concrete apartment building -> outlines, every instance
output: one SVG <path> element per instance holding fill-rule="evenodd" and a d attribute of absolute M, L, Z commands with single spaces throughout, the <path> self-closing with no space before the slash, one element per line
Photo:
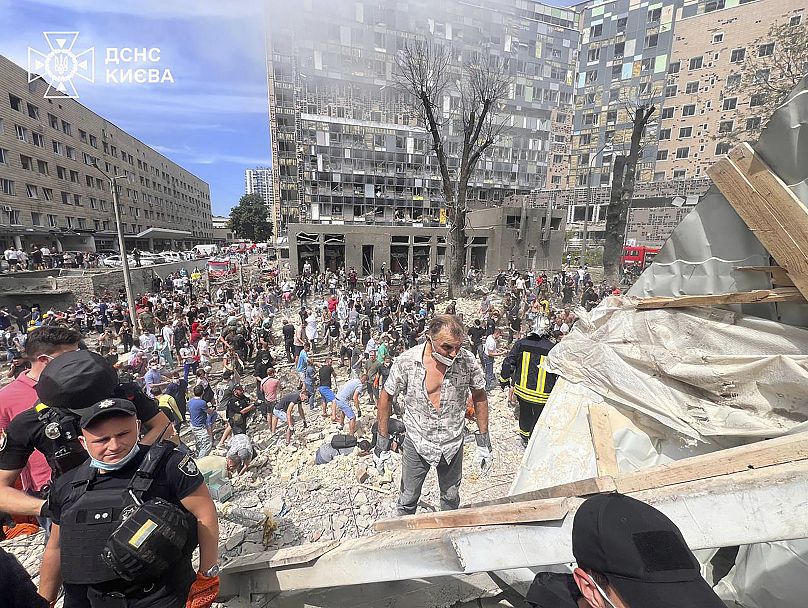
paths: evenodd
<path fill-rule="evenodd" d="M 269 209 L 272 209 L 274 201 L 274 196 L 272 175 L 272 171 L 271 167 L 255 167 L 257 168 L 245 170 L 245 194 L 258 194 L 264 199 Z"/>
<path fill-rule="evenodd" d="M 446 255 L 446 231 L 444 227 L 435 226 L 395 224 L 371 230 L 360 224 L 332 225 L 321 223 L 294 223 L 289 225 L 289 250 L 290 272 L 296 275 L 307 260 L 315 271 L 354 267 L 361 276 L 381 271 L 382 267 L 396 274 L 411 273 L 413 269 L 422 274 L 427 274 L 435 265 L 445 271 Z M 476 210 L 468 214 L 466 266 L 481 270 L 488 276 L 511 266 L 522 269 L 547 270 L 557 267 L 564 248 L 565 214 L 564 210 L 541 208 L 525 208 L 508 205 L 509 200 L 502 206 Z"/>
<path fill-rule="evenodd" d="M 797 0 L 666 0 L 642 2 L 638 0 L 588 0 L 574 6 L 580 15 L 581 44 L 577 69 L 570 185 L 576 187 L 610 184 L 613 160 L 616 155 L 628 152 L 632 127 L 631 116 L 626 107 L 636 107 L 637 102 L 655 102 L 658 107 L 645 132 L 638 176 L 639 181 L 700 177 L 715 158 L 716 143 L 706 135 L 698 145 L 692 145 L 703 161 L 699 170 L 688 168 L 694 157 L 676 158 L 677 151 L 684 143 L 672 144 L 681 128 L 694 127 L 691 145 L 698 141 L 696 134 L 706 122 L 714 132 L 725 118 L 721 116 L 722 103 L 718 98 L 702 105 L 695 115 L 683 117 L 681 107 L 692 103 L 696 97 L 705 100 L 722 94 L 721 76 L 716 72 L 731 72 L 730 45 L 746 46 L 766 31 L 774 18 L 789 14 L 806 4 Z M 679 83 L 688 71 L 689 59 L 704 56 L 703 67 L 694 70 L 706 74 L 698 92 L 688 91 L 688 81 Z M 585 198 L 574 198 L 568 222 L 583 221 Z M 597 224 L 605 219 L 604 203 L 596 197 L 588 218 Z M 725 30 L 724 38 L 713 42 L 713 35 Z M 713 59 L 715 52 L 721 55 L 721 61 Z"/>
<path fill-rule="evenodd" d="M 655 179 L 677 179 L 704 176 L 708 167 L 730 150 L 732 134 L 743 130 L 745 138 L 760 130 L 762 120 L 755 111 L 765 102 L 748 81 L 757 77 L 768 77 L 768 68 L 761 69 L 761 74 L 750 75 L 745 67 L 750 56 L 764 58 L 774 53 L 774 42 L 765 38 L 772 24 L 801 25 L 808 19 L 808 4 L 803 0 L 755 0 L 743 4 L 727 2 L 721 10 L 680 18 L 676 29 L 660 126 Z"/>
<path fill-rule="evenodd" d="M 0 55 L 0 247 L 12 245 L 29 250 L 34 245 L 89 251 L 117 249 L 116 228 L 109 182 L 94 166 L 95 161 L 108 174 L 126 175 L 126 180 L 118 180 L 123 228 L 128 246 L 154 251 L 185 248 L 212 240 L 211 204 L 208 184 L 70 97 L 44 99 L 47 84 L 40 78 L 28 84 L 26 70 Z"/>
<path fill-rule="evenodd" d="M 573 84 L 578 38 L 575 12 L 526 0 L 486 0 L 473 4 L 442 0 L 332 2 L 325 0 L 290 1 L 275 3 L 267 25 L 269 99 L 275 197 L 274 219 L 281 235 L 289 222 L 388 224 L 399 221 L 441 226 L 442 197 L 437 165 L 415 103 L 394 86 L 395 57 L 408 41 L 424 35 L 453 49 L 459 60 L 478 57 L 481 49 L 506 61 L 514 82 L 502 113 L 512 126 L 481 160 L 472 182 L 471 204 L 478 206 L 498 204 L 508 195 L 550 186 L 563 187 L 570 150 Z M 459 167 L 459 136 L 454 120 L 459 109 L 459 95 L 446 94 L 441 118 L 446 128 L 451 171 Z"/>

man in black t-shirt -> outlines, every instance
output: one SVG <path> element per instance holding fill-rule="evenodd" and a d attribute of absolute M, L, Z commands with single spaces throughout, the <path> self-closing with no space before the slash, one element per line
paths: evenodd
<path fill-rule="evenodd" d="M 287 446 L 291 441 L 291 434 L 294 426 L 293 411 L 296 404 L 303 423 L 303 429 L 307 428 L 307 424 L 305 418 L 304 404 L 307 404 L 310 396 L 305 389 L 300 391 L 294 391 L 287 394 L 280 398 L 273 412 L 273 417 L 271 425 L 271 431 L 274 435 L 279 420 L 287 424 L 285 437 Z"/>
<path fill-rule="evenodd" d="M 321 411 L 323 417 L 327 417 L 327 410 L 329 403 L 326 398 L 322 396 L 319 389 L 322 387 L 333 389 L 333 382 L 337 381 L 336 373 L 333 368 L 333 359 L 329 356 L 318 370 L 318 385 L 315 391 L 315 396 L 320 395 L 323 400 L 323 405 Z"/>
<path fill-rule="evenodd" d="M 486 334 L 486 329 L 483 327 L 480 319 L 476 319 L 473 326 L 468 329 L 467 333 L 472 346 L 471 352 L 478 356 L 482 364 L 482 350 L 481 350 L 483 339 Z"/>
<path fill-rule="evenodd" d="M 294 362 L 294 348 L 295 326 L 287 319 L 283 320 L 282 332 L 284 340 L 284 346 L 286 355 L 289 363 Z"/>
<path fill-rule="evenodd" d="M 88 450 L 89 460 L 59 478 L 52 487 L 49 500 L 53 524 L 40 573 L 40 593 L 49 603 L 57 599 L 60 581 L 64 581 L 64 608 L 81 608 L 98 605 L 117 594 L 127 598 L 126 606 L 179 606 L 218 585 L 218 521 L 215 507 L 196 464 L 190 456 L 175 449 L 166 455 L 155 472 L 155 477 L 142 499 L 160 498 L 180 508 L 190 525 L 189 538 L 181 552 L 162 574 L 147 581 L 138 577 L 133 581 L 125 581 L 100 558 L 108 539 L 120 523 L 122 511 L 131 503 L 128 489 L 139 466 L 152 448 L 138 444 L 138 426 L 134 404 L 124 399 L 108 399 L 97 403 L 86 410 L 80 421 L 82 445 Z M 199 570 L 195 576 L 190 557 L 198 544 L 200 549 Z M 75 483 L 85 479 L 89 481 L 77 492 Z M 111 518 L 105 522 L 99 520 L 99 516 Z"/>

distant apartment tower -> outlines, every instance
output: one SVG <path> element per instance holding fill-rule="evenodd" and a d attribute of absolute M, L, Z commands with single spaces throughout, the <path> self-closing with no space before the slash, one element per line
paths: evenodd
<path fill-rule="evenodd" d="M 118 180 L 122 229 L 129 247 L 154 250 L 189 248 L 212 239 L 211 204 L 208 184 L 107 120 L 71 98 L 43 98 L 48 86 L 41 78 L 29 83 L 25 69 L 0 56 L 0 247 L 12 245 L 26 249 L 44 245 L 66 250 L 117 249 L 116 226 L 109 182 L 96 164 L 108 175 L 124 176 Z"/>
<path fill-rule="evenodd" d="M 712 37 L 698 33 L 705 27 L 700 24 L 731 20 L 732 27 L 747 44 L 754 40 L 759 29 L 768 27 L 767 19 L 780 11 L 777 6 L 801 4 L 798 0 L 664 0 L 645 2 L 634 0 L 587 0 L 574 6 L 580 15 L 581 42 L 576 77 L 575 106 L 570 182 L 581 189 L 611 184 L 614 157 L 628 153 L 632 128 L 633 108 L 642 103 L 653 103 L 657 109 L 645 131 L 641 156 L 638 165 L 637 181 L 702 176 L 704 167 L 698 173 L 694 170 L 673 173 L 672 164 L 686 159 L 677 159 L 667 140 L 671 133 L 678 132 L 680 114 L 671 122 L 671 108 L 681 103 L 678 98 L 687 87 L 677 85 L 679 70 L 686 69 L 691 53 L 683 65 L 681 56 L 687 41 L 698 38 L 702 47 L 712 45 Z M 586 195 L 583 191 L 570 210 L 568 222 L 581 222 L 584 216 Z M 590 220 L 597 223 L 605 220 L 605 202 L 595 201 L 590 207 Z M 714 101 L 701 109 L 712 117 L 708 122 L 720 119 Z M 714 48 L 704 52 L 704 66 L 711 62 Z M 755 7 L 735 8 L 753 3 Z M 730 11 L 733 17 L 721 17 Z"/>
<path fill-rule="evenodd" d="M 655 176 L 657 180 L 679 179 L 705 176 L 707 169 L 740 139 L 755 139 L 763 124 L 759 111 L 766 105 L 767 86 L 758 84 L 775 78 L 771 70 L 791 70 L 805 74 L 808 66 L 774 65 L 770 58 L 775 57 L 777 42 L 766 38 L 771 26 L 778 23 L 792 27 L 803 25 L 808 17 L 808 5 L 805 0 L 757 0 L 740 6 L 738 2 L 726 2 L 724 9 L 680 18 L 676 29 L 661 119 Z M 749 61 L 755 61 L 755 69 L 749 67 Z"/>
<path fill-rule="evenodd" d="M 471 183 L 471 206 L 498 204 L 505 196 L 538 188 L 565 187 L 569 161 L 574 74 L 579 35 L 574 11 L 522 0 L 483 0 L 476 2 L 413 0 L 361 0 L 349 3 L 326 0 L 285 0 L 274 4 L 268 20 L 268 80 L 276 220 L 282 233 L 288 222 L 307 221 L 341 223 L 400 223 L 439 225 L 445 219 L 438 166 L 416 104 L 394 86 L 395 60 L 404 45 L 420 36 L 451 49 L 458 62 L 474 61 L 484 53 L 498 56 L 514 80 L 501 115 L 510 128 L 480 161 Z M 459 165 L 460 135 L 455 121 L 459 110 L 459 95 L 446 94 L 440 118 L 448 136 L 449 169 L 454 173 Z"/>
<path fill-rule="evenodd" d="M 273 189 L 272 171 L 271 167 L 255 167 L 257 168 L 245 170 L 245 194 L 258 194 L 263 198 L 270 210 L 272 209 L 275 200 Z"/>

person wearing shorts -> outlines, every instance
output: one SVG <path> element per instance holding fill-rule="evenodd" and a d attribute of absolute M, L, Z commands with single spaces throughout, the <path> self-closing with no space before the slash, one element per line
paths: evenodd
<path fill-rule="evenodd" d="M 337 422 L 336 411 L 336 402 L 337 398 L 331 387 L 326 386 L 321 386 L 317 389 L 320 396 L 323 400 L 323 416 L 327 418 L 327 407 L 332 405 L 332 422 Z"/>
<path fill-rule="evenodd" d="M 356 431 L 356 421 L 357 411 L 361 416 L 361 408 L 359 402 L 359 397 L 364 389 L 367 382 L 367 374 L 363 373 L 359 378 L 351 379 L 346 382 L 340 390 L 332 404 L 332 420 L 337 418 L 337 407 L 341 410 L 339 414 L 338 421 L 340 428 L 343 428 L 346 416 L 349 422 L 349 431 L 352 436 Z M 356 412 L 352 409 L 355 404 Z"/>
<path fill-rule="evenodd" d="M 309 394 L 304 390 L 291 392 L 280 399 L 273 410 L 273 416 L 271 424 L 271 431 L 274 435 L 279 420 L 286 423 L 286 432 L 285 437 L 287 446 L 291 441 L 291 435 L 294 424 L 293 410 L 296 403 L 303 423 L 303 429 L 307 428 L 303 404 L 308 402 L 309 398 Z"/>

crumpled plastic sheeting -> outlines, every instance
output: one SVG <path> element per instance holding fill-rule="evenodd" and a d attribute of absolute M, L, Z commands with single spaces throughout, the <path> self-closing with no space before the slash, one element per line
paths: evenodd
<path fill-rule="evenodd" d="M 808 539 L 795 540 L 770 543 L 762 543 L 741 547 L 734 568 L 715 587 L 716 594 L 731 605 L 747 608 L 803 608 L 807 605 L 805 576 L 808 571 Z"/>
<path fill-rule="evenodd" d="M 534 429 L 530 441 L 509 492 L 515 494 L 567 483 L 597 476 L 597 467 L 588 418 L 588 405 L 603 403 L 615 406 L 609 412 L 618 467 L 621 472 L 630 472 L 735 445 L 740 442 L 721 438 L 715 441 L 698 442 L 674 432 L 639 413 L 617 406 L 581 384 L 573 384 L 561 378 L 557 383 Z"/>
<path fill-rule="evenodd" d="M 610 297 L 589 314 L 581 310 L 574 331 L 552 349 L 548 359 L 548 370 L 572 382 L 583 384 L 606 399 L 646 415 L 668 427 L 695 439 L 714 436 L 767 438 L 808 429 L 808 354 L 808 330 L 798 328 L 722 309 L 666 309 L 637 311 L 629 298 Z"/>

